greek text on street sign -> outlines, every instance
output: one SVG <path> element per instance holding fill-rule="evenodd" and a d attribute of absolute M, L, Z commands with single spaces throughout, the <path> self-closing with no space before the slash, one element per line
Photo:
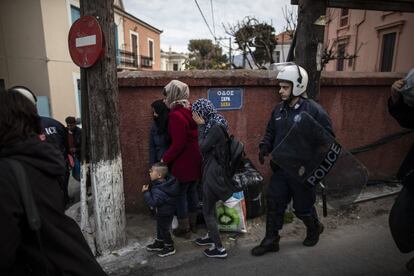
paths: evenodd
<path fill-rule="evenodd" d="M 243 88 L 209 88 L 208 91 L 208 99 L 212 102 L 216 109 L 221 110 L 230 110 L 241 109 L 243 105 Z"/>

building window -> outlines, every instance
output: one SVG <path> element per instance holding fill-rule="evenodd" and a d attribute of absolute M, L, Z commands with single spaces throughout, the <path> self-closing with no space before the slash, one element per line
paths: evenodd
<path fill-rule="evenodd" d="M 348 25 L 349 17 L 349 9 L 341 9 L 340 22 L 340 27 L 344 27 Z"/>
<path fill-rule="evenodd" d="M 37 102 L 36 104 L 38 112 L 39 115 L 42 116 L 46 117 L 50 117 L 50 111 L 49 98 L 46 96 L 38 96 L 37 98 Z"/>
<path fill-rule="evenodd" d="M 381 67 L 381 72 L 388 72 L 392 71 L 394 58 L 395 46 L 397 34 L 394 32 L 392 33 L 385 34 L 383 35 L 382 44 Z"/>
<path fill-rule="evenodd" d="M 115 24 L 114 24 L 115 42 L 116 59 L 116 64 L 117 66 L 120 65 L 120 61 L 121 61 L 119 49 L 118 40 L 119 39 L 118 36 L 118 26 Z"/>
<path fill-rule="evenodd" d="M 179 64 L 175 63 L 173 65 L 173 71 L 178 71 L 178 65 Z"/>
<path fill-rule="evenodd" d="M 344 70 L 345 52 L 346 44 L 340 44 L 338 45 L 337 60 L 337 71 L 342 71 Z"/>
<path fill-rule="evenodd" d="M 70 5 L 71 15 L 72 24 L 78 19 L 80 18 L 80 9 L 77 7 L 73 5 Z"/>
<path fill-rule="evenodd" d="M 148 46 L 149 56 L 153 61 L 154 59 L 154 44 L 153 40 L 148 40 Z"/>
<path fill-rule="evenodd" d="M 280 51 L 276 51 L 275 54 L 275 61 L 276 63 L 280 63 Z"/>
<path fill-rule="evenodd" d="M 133 65 L 134 67 L 138 67 L 138 36 L 134 34 L 131 34 L 131 44 L 133 56 Z"/>
<path fill-rule="evenodd" d="M 81 86 L 80 79 L 78 78 L 76 79 L 77 89 L 77 96 L 78 100 L 79 116 L 77 117 L 81 118 L 82 112 L 82 103 Z"/>

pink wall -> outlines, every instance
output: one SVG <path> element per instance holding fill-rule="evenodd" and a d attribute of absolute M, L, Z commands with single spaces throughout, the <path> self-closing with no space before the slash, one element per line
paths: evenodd
<path fill-rule="evenodd" d="M 380 71 L 380 59 L 382 44 L 382 35 L 391 32 L 397 32 L 396 49 L 394 60 L 394 67 L 392 71 L 397 72 L 407 72 L 414 67 L 414 55 L 412 49 L 414 42 L 414 13 L 389 12 L 356 10 L 349 10 L 349 25 L 340 27 L 339 23 L 340 17 L 340 9 L 327 9 L 327 15 L 330 20 L 325 29 L 325 44 L 331 45 L 333 41 L 338 40 L 346 41 L 346 52 L 351 55 L 358 55 L 353 65 L 349 67 L 348 60 L 345 61 L 344 71 L 371 72 Z M 326 66 L 326 71 L 336 71 L 337 60 L 332 60 Z"/>
<path fill-rule="evenodd" d="M 123 159 L 125 195 L 128 212 L 139 212 L 145 209 L 140 191 L 141 185 L 148 181 L 148 132 L 152 119 L 152 115 L 150 105 L 152 101 L 161 98 L 161 91 L 163 86 L 173 79 L 178 79 L 189 84 L 191 92 L 191 100 L 207 96 L 207 90 L 211 87 L 244 87 L 244 107 L 240 110 L 221 112 L 229 121 L 231 132 L 245 143 L 247 155 L 264 175 L 267 182 L 270 176 L 270 171 L 267 165 L 260 165 L 257 160 L 257 147 L 263 134 L 272 109 L 278 103 L 278 97 L 275 92 L 277 83 L 275 71 L 253 71 L 241 70 L 239 71 L 194 71 L 172 72 L 125 72 L 119 74 L 119 100 L 121 131 L 121 143 Z M 332 118 L 335 131 L 339 141 L 348 148 L 359 147 L 392 133 L 401 130 L 388 114 L 386 104 L 390 84 L 402 75 L 398 74 L 339 74 L 325 73 L 322 80 L 321 103 L 327 110 Z M 361 154 L 357 156 L 370 170 L 373 177 L 394 175 L 412 140 L 412 136 L 403 138 L 370 152 Z"/>

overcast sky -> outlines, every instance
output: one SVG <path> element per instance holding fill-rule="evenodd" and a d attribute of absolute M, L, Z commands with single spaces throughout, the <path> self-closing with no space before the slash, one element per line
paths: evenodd
<path fill-rule="evenodd" d="M 209 31 L 200 13 L 194 0 L 123 0 L 126 11 L 157 28 L 163 30 L 161 37 L 161 49 L 167 52 L 171 45 L 172 50 L 178 52 L 187 52 L 187 47 L 189 39 L 203 39 L 201 38 L 213 39 L 212 35 Z M 247 16 L 253 16 L 260 20 L 268 23 L 272 23 L 278 33 L 282 31 L 285 24 L 282 9 L 286 6 L 290 7 L 290 0 L 205 0 L 197 0 L 204 15 L 212 31 L 214 32 L 214 25 L 216 37 L 222 37 L 226 36 L 222 25 L 233 24 Z M 211 6 L 211 1 L 213 5 L 214 20 L 215 24 L 213 25 Z M 221 42 L 228 46 L 228 40 Z"/>

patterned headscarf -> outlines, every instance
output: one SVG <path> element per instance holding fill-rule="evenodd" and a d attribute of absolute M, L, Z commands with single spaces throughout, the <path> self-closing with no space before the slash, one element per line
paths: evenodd
<path fill-rule="evenodd" d="M 169 108 L 172 108 L 177 105 L 181 105 L 185 107 L 189 106 L 189 102 L 188 100 L 190 93 L 190 91 L 188 85 L 180 81 L 176 80 L 172 80 L 165 86 L 163 90 L 163 94 L 166 100 L 166 103 Z"/>
<path fill-rule="evenodd" d="M 216 110 L 211 101 L 207 99 L 202 98 L 194 102 L 192 106 L 192 110 L 198 113 L 205 121 L 205 134 L 207 134 L 210 128 L 216 124 L 220 124 L 223 125 L 228 131 L 228 125 L 227 121 L 222 115 L 218 114 Z"/>

